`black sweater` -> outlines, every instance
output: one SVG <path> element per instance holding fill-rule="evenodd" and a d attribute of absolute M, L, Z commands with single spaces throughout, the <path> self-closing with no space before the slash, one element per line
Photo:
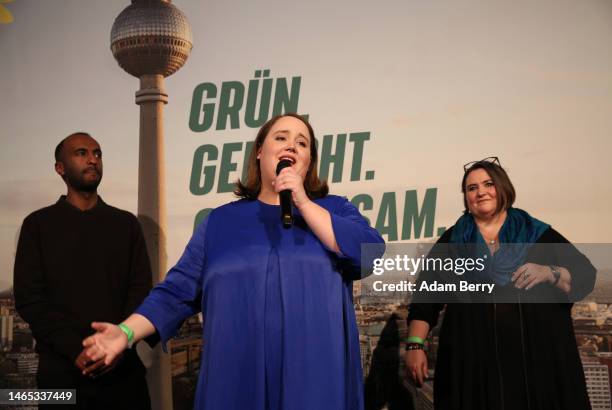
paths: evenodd
<path fill-rule="evenodd" d="M 54 205 L 33 212 L 24 221 L 21 229 L 15 261 L 14 278 L 14 292 L 17 311 L 30 326 L 37 343 L 36 349 L 39 354 L 58 355 L 73 362 L 82 350 L 82 340 L 94 331 L 89 326 L 93 320 L 118 323 L 127 317 L 143 300 L 151 288 L 151 269 L 141 228 L 136 218 L 130 213 L 107 205 L 99 197 L 96 206 L 89 210 L 82 211 L 68 203 L 63 195 Z"/>

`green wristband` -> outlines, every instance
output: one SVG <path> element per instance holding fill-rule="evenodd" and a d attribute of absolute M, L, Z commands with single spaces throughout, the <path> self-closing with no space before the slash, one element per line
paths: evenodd
<path fill-rule="evenodd" d="M 423 345 L 424 345 L 424 340 L 421 338 L 417 336 L 411 336 L 405 339 L 406 344 L 407 343 L 417 343 Z"/>
<path fill-rule="evenodd" d="M 134 334 L 133 330 L 123 323 L 122 323 L 117 326 L 126 334 L 126 335 L 128 339 L 128 348 L 131 348 L 133 343 L 134 338 Z"/>

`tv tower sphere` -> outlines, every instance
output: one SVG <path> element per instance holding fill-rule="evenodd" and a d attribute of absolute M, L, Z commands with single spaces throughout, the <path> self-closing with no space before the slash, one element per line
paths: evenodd
<path fill-rule="evenodd" d="M 138 217 L 145 238 L 154 284 L 162 281 L 167 270 L 166 233 L 167 229 L 166 216 L 164 136 L 163 127 L 163 108 L 168 102 L 168 95 L 164 88 L 164 78 L 179 70 L 185 63 L 191 51 L 193 42 L 191 28 L 185 15 L 167 0 L 132 0 L 131 4 L 118 15 L 113 24 L 111 31 L 111 50 L 119 65 L 128 73 L 139 78 L 140 88 L 135 94 L 135 103 L 140 106 L 139 149 L 138 172 Z M 148 372 L 148 383 L 151 393 L 151 400 L 154 409 L 169 409 L 173 407 L 171 380 L 172 369 L 169 355 L 163 355 L 158 346 L 151 354 L 150 360 L 152 364 Z"/>
<path fill-rule="evenodd" d="M 193 41 L 191 27 L 185 15 L 168 0 L 132 0 L 132 4 L 123 10 L 114 21 L 111 32 L 111 51 L 121 67 L 130 74 L 137 77 L 144 75 L 158 74 L 166 77 L 174 73 L 184 65 L 191 51 Z"/>

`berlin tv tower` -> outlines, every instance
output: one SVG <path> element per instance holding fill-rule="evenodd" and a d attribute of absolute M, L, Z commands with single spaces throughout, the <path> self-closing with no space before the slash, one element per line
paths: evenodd
<path fill-rule="evenodd" d="M 123 10 L 114 21 L 111 32 L 111 51 L 121 67 L 130 74 L 140 79 L 140 89 L 136 93 L 135 101 L 140 107 L 139 167 L 138 180 L 138 217 L 142 226 L 152 267 L 154 284 L 162 280 L 167 270 L 166 235 L 165 162 L 163 123 L 163 106 L 168 103 L 168 96 L 164 89 L 164 78 L 178 71 L 185 63 L 191 51 L 193 42 L 190 24 L 185 15 L 168 0 L 132 0 L 132 4 Z M 160 367 L 149 369 L 149 388 L 154 408 L 172 409 L 171 375 L 169 355 L 162 355 L 158 346 L 154 364 Z"/>

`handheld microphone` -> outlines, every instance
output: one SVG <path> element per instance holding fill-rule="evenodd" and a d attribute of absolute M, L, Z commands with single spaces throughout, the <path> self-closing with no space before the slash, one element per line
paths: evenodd
<path fill-rule="evenodd" d="M 291 190 L 287 189 L 279 193 L 280 198 L 281 220 L 282 224 L 284 228 L 291 228 L 293 224 L 292 205 L 292 195 Z M 278 164 L 276 170 L 277 177 L 283 169 L 292 165 L 291 161 L 286 159 L 282 159 Z"/>

